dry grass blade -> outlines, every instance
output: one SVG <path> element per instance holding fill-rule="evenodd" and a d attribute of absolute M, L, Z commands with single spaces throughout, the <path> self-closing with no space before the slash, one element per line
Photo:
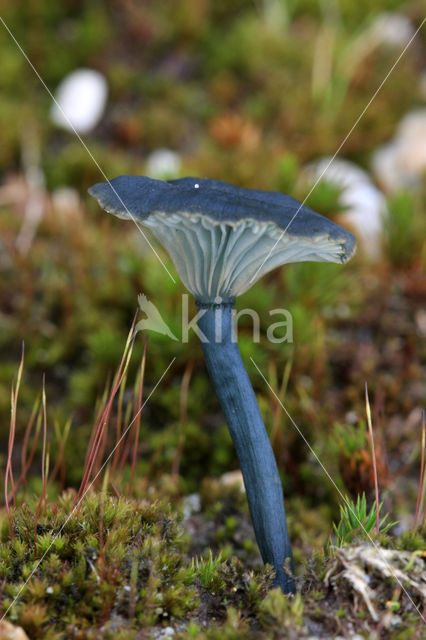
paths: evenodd
<path fill-rule="evenodd" d="M 41 396 L 40 393 L 37 397 L 32 409 L 29 421 L 25 430 L 21 455 L 21 474 L 15 486 L 16 491 L 22 482 L 23 485 L 23 499 L 25 499 L 26 491 L 26 487 L 27 473 L 32 463 L 36 448 L 41 427 L 41 415 L 39 412 Z M 28 446 L 34 423 L 36 424 L 35 434 L 32 446 L 28 456 Z"/>
<path fill-rule="evenodd" d="M 422 418 L 422 425 L 421 448 L 421 453 L 420 470 L 418 490 L 416 504 L 414 528 L 417 528 L 419 523 L 421 513 L 424 511 L 424 506 L 426 491 L 425 459 L 426 437 L 426 411 L 423 409 Z M 422 527 L 425 521 L 426 512 L 423 512 Z"/>
<path fill-rule="evenodd" d="M 74 503 L 74 508 L 78 503 L 78 509 L 81 509 L 81 501 L 86 492 L 92 472 L 97 462 L 101 446 L 104 441 L 105 433 L 108 423 L 113 403 L 116 395 L 125 377 L 130 361 L 133 350 L 134 340 L 134 329 L 136 318 L 135 314 L 127 339 L 120 364 L 116 373 L 111 391 L 105 408 L 95 428 L 94 435 L 92 439 L 89 454 L 86 461 L 83 477 L 79 490 Z"/>
<path fill-rule="evenodd" d="M 10 527 L 12 537 L 14 538 L 14 533 L 10 509 L 8 493 L 8 483 L 9 477 L 11 478 L 12 490 L 12 494 L 14 495 L 12 464 L 11 460 L 12 456 L 14 442 L 15 428 L 15 424 L 13 407 L 15 406 L 15 399 L 14 384 L 12 380 L 11 395 L 11 404 L 12 410 L 10 430 L 9 434 L 7 464 L 5 472 L 4 489 L 5 505 Z"/>
<path fill-rule="evenodd" d="M 374 478 L 375 493 L 376 513 L 376 530 L 377 538 L 379 538 L 380 530 L 380 517 L 379 513 L 380 511 L 379 492 L 378 483 L 377 464 L 375 446 L 371 414 L 368 392 L 367 382 L 365 382 L 365 395 L 366 411 L 369 435 L 370 439 L 371 451 L 373 468 Z"/>
<path fill-rule="evenodd" d="M 281 437 L 280 426 L 282 422 L 282 412 L 280 402 L 283 403 L 286 395 L 293 362 L 291 357 L 286 363 L 283 374 L 282 381 L 278 394 L 278 402 L 273 396 L 274 404 L 272 426 L 270 436 L 271 445 L 274 447 L 278 444 L 281 446 L 282 443 L 277 443 L 279 434 Z M 271 385 L 275 388 L 279 385 L 275 384 Z"/>
<path fill-rule="evenodd" d="M 18 371 L 16 386 L 15 388 L 12 380 L 11 393 L 11 416 L 8 446 L 8 451 L 4 485 L 5 504 L 12 537 L 14 537 L 13 527 L 10 508 L 8 492 L 8 481 L 10 481 L 12 492 L 12 498 L 14 506 L 16 506 L 15 491 L 15 486 L 13 477 L 12 458 L 16 428 L 16 418 L 18 397 L 22 378 L 24 362 L 24 344 L 22 344 L 22 350 L 21 359 Z"/>
<path fill-rule="evenodd" d="M 55 422 L 55 431 L 59 449 L 57 459 L 54 468 L 53 468 L 50 480 L 53 481 L 59 474 L 59 480 L 62 491 L 65 489 L 66 471 L 66 462 L 65 449 L 68 439 L 72 422 L 70 417 L 66 422 L 62 434 L 59 425 Z"/>
<path fill-rule="evenodd" d="M 100 422 L 103 414 L 105 410 L 110 393 L 110 381 L 111 375 L 109 372 L 105 385 L 104 390 L 100 398 L 96 400 L 94 425 L 98 425 Z M 86 451 L 84 464 L 83 469 L 87 469 L 86 468 L 89 462 L 96 433 L 95 427 L 90 434 L 89 444 Z"/>
<path fill-rule="evenodd" d="M 136 464 L 138 446 L 140 433 L 141 411 L 143 396 L 144 378 L 146 361 L 147 339 L 145 339 L 139 374 L 137 382 L 137 398 L 135 403 L 135 407 L 133 420 L 135 421 L 135 434 L 132 455 L 131 467 L 128 488 L 128 494 L 130 496 Z"/>
<path fill-rule="evenodd" d="M 111 476 L 114 476 L 116 470 L 119 463 L 121 450 L 122 448 L 119 444 L 121 440 L 123 419 L 123 412 L 124 394 L 126 389 L 127 381 L 127 373 L 126 373 L 119 391 L 118 398 L 117 408 L 116 427 L 116 431 L 115 444 L 118 445 L 115 450 L 111 466 Z"/>
<path fill-rule="evenodd" d="M 129 402 L 126 407 L 123 424 L 127 425 L 116 444 L 114 452 L 114 458 L 117 457 L 117 463 L 115 475 L 119 477 L 122 477 L 125 465 L 129 458 L 131 445 L 130 442 L 130 433 L 129 428 L 132 422 L 130 417 L 133 409 L 131 401 Z"/>
<path fill-rule="evenodd" d="M 45 388 L 45 377 L 43 374 L 42 402 L 43 420 L 43 436 L 42 459 L 42 491 L 38 502 L 34 525 L 34 550 L 36 554 L 37 534 L 38 524 L 41 511 L 43 507 L 46 508 L 47 485 L 49 464 L 49 456 L 47 452 L 47 408 Z"/>

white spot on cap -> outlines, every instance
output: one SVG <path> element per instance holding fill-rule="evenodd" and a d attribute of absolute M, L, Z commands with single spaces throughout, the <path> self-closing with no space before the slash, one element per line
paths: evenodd
<path fill-rule="evenodd" d="M 199 188 L 199 184 L 197 182 L 194 186 L 195 189 L 198 189 Z"/>

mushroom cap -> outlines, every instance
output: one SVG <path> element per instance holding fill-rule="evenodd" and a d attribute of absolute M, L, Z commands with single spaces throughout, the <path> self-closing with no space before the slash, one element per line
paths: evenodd
<path fill-rule="evenodd" d="M 163 181 L 141 176 L 120 176 L 109 182 L 97 183 L 88 190 L 106 211 L 124 219 L 131 219 L 149 228 L 169 253 L 184 284 L 200 302 L 210 302 L 219 297 L 224 301 L 231 300 L 245 291 L 263 275 L 278 266 L 289 262 L 314 261 L 346 263 L 355 252 L 355 238 L 346 230 L 285 194 L 237 187 L 222 181 L 187 177 L 177 180 Z"/>

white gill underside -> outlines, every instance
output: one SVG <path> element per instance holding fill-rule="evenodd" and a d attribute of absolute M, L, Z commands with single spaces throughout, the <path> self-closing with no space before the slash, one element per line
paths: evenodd
<path fill-rule="evenodd" d="M 283 234 L 281 230 L 273 223 L 260 224 L 249 220 L 236 223 L 216 223 L 204 216 L 183 213 L 166 216 L 160 213 L 153 213 L 142 222 L 165 248 L 171 257 L 179 275 L 187 289 L 200 301 L 209 302 L 219 297 L 224 301 L 234 298 L 248 290 L 259 278 L 276 267 L 286 263 L 303 261 L 340 262 L 341 246 L 336 243 L 331 243 L 327 235 L 313 240 Z"/>

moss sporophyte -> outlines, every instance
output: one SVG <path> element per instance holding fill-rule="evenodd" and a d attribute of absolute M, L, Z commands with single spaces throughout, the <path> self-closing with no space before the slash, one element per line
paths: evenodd
<path fill-rule="evenodd" d="M 199 309 L 198 326 L 203 338 L 201 342 L 209 374 L 225 415 L 241 466 L 253 525 L 263 561 L 272 565 L 275 571 L 275 584 L 285 592 L 294 592 L 292 552 L 287 528 L 282 487 L 274 455 L 248 375 L 245 369 L 234 333 L 233 313 L 236 297 L 246 291 L 263 275 L 285 263 L 307 261 L 346 263 L 355 252 L 355 239 L 349 232 L 285 194 L 240 188 L 221 181 L 193 178 L 165 181 L 155 180 L 142 176 L 120 176 L 111 181 L 92 186 L 88 191 L 106 211 L 121 218 L 133 220 L 149 229 L 169 253 L 185 286 L 194 296 Z"/>

